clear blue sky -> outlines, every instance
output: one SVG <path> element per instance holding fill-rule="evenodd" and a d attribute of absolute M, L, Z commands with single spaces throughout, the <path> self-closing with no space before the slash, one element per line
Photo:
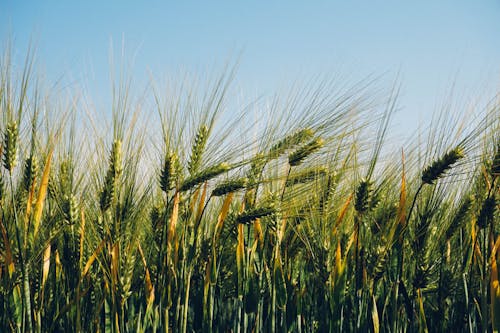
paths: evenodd
<path fill-rule="evenodd" d="M 464 1 L 460 0 L 446 1 L 211 1 L 57 1 L 53 0 L 35 1 L 1 0 L 0 5 L 0 41 L 13 40 L 15 61 L 21 64 L 25 49 L 31 38 L 36 46 L 38 64 L 50 81 L 61 77 L 90 85 L 97 100 L 109 94 L 109 66 L 110 44 L 114 45 L 116 54 L 124 39 L 127 57 L 134 60 L 133 75 L 141 82 L 146 81 L 149 69 L 159 76 L 181 68 L 197 72 L 241 55 L 237 78 L 242 90 L 252 96 L 275 91 L 289 81 L 324 73 L 341 73 L 354 81 L 372 74 L 386 74 L 381 84 L 390 85 L 398 72 L 402 83 L 401 112 L 398 119 L 410 119 L 412 124 L 428 118 L 430 112 L 455 82 L 458 95 L 480 95 L 499 91 L 500 75 L 500 0 Z"/>

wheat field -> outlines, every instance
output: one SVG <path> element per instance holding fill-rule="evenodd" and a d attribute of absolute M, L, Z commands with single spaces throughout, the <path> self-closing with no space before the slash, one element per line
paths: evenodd
<path fill-rule="evenodd" d="M 498 331 L 500 327 L 500 290 L 497 254 L 500 246 L 499 204 L 500 174 L 500 100 L 494 96 L 486 106 L 475 105 L 477 116 L 465 120 L 445 110 L 405 142 L 391 140 L 391 118 L 397 107 L 398 88 L 390 89 L 381 104 L 372 102 L 372 85 L 360 83 L 347 88 L 327 81 L 272 99 L 266 106 L 266 117 L 253 117 L 247 110 L 227 112 L 230 86 L 235 72 L 230 70 L 198 89 L 182 84 L 179 89 L 150 89 L 151 104 L 134 101 L 127 80 L 117 83 L 108 128 L 76 106 L 86 97 L 68 99 L 43 89 L 29 56 L 21 71 L 12 66 L 7 55 L 0 63 L 1 152 L 0 193 L 0 332 L 359 332 Z"/>

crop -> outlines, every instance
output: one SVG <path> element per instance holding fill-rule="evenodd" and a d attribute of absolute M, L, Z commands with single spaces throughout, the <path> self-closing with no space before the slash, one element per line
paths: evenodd
<path fill-rule="evenodd" d="M 274 100 L 258 127 L 246 114 L 225 113 L 232 71 L 211 83 L 200 95 L 183 87 L 165 96 L 153 89 L 152 104 L 133 105 L 128 84 L 119 83 L 115 92 L 110 128 L 100 131 L 96 121 L 85 119 L 78 111 L 78 101 L 50 109 L 49 98 L 34 77 L 30 56 L 21 75 L 15 74 L 6 55 L 0 63 L 1 154 L 0 193 L 0 326 L 2 332 L 40 332 L 65 331 L 88 332 L 192 332 L 233 332 L 422 331 L 497 331 L 500 327 L 500 289 L 498 268 L 500 243 L 499 208 L 500 105 L 493 103 L 470 126 L 446 126 L 436 121 L 426 140 L 403 145 L 394 152 L 387 149 L 389 122 L 397 97 L 394 93 L 381 111 L 366 99 L 370 86 L 357 86 L 338 92 L 321 85 L 293 93 L 291 97 Z M 141 108 L 154 107 L 159 126 L 153 126 L 141 117 Z"/>

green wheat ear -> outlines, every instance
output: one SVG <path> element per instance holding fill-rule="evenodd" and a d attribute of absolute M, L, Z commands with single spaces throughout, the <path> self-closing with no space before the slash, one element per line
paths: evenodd
<path fill-rule="evenodd" d="M 11 121 L 13 122 L 8 123 L 4 137 L 4 150 L 3 163 L 5 168 L 11 173 L 17 162 L 17 141 L 19 132 L 18 131 L 18 127 L 16 121 Z"/>
<path fill-rule="evenodd" d="M 432 184 L 438 179 L 442 177 L 446 171 L 452 167 L 456 162 L 465 156 L 462 148 L 458 146 L 452 150 L 443 155 L 442 157 L 435 161 L 423 171 L 421 179 L 423 183 L 428 184 Z"/>
<path fill-rule="evenodd" d="M 201 165 L 202 157 L 204 152 L 208 137 L 209 131 L 208 127 L 206 125 L 202 125 L 198 130 L 196 135 L 194 141 L 191 152 L 191 156 L 188 165 L 188 170 L 190 175 L 194 175 L 198 170 Z"/>
<path fill-rule="evenodd" d="M 276 213 L 276 209 L 273 205 L 269 205 L 267 206 L 262 206 L 247 210 L 239 214 L 236 219 L 236 222 L 242 224 L 249 224 L 255 221 L 256 219 L 271 215 L 275 213 Z"/>
<path fill-rule="evenodd" d="M 354 203 L 355 209 L 356 211 L 361 213 L 366 211 L 369 207 L 369 201 L 372 191 L 373 191 L 371 182 L 363 179 L 358 186 L 356 190 L 355 201 L 355 205 Z"/>
<path fill-rule="evenodd" d="M 494 218 L 496 206 L 496 200 L 495 196 L 491 196 L 493 197 L 488 197 L 483 203 L 478 217 L 477 220 L 477 224 L 480 228 L 484 228 L 494 221 Z"/>
<path fill-rule="evenodd" d="M 115 140 L 113 143 L 109 161 L 109 167 L 106 175 L 103 189 L 100 196 L 100 206 L 102 211 L 106 211 L 110 207 L 112 202 L 115 195 L 115 186 L 122 172 L 121 142 L 120 140 Z"/>
<path fill-rule="evenodd" d="M 312 138 L 314 134 L 314 130 L 308 128 L 304 128 L 293 133 L 287 136 L 275 144 L 269 151 L 269 157 L 274 158 L 278 157 L 282 154 L 288 149 L 301 144 Z"/>
<path fill-rule="evenodd" d="M 454 216 L 450 225 L 446 231 L 445 235 L 447 240 L 451 239 L 452 237 L 455 233 L 464 223 L 467 217 L 467 215 L 473 203 L 473 199 L 472 196 L 467 196 L 464 200 L 460 205 Z"/>
<path fill-rule="evenodd" d="M 220 184 L 213 190 L 212 195 L 215 196 L 220 196 L 233 192 L 235 192 L 242 189 L 246 187 L 248 183 L 248 179 L 246 178 L 241 178 L 239 179 L 231 180 L 224 182 Z"/>
<path fill-rule="evenodd" d="M 324 140 L 321 138 L 316 138 L 307 144 L 293 152 L 289 155 L 289 162 L 290 166 L 296 166 L 301 164 L 304 159 L 318 150 L 324 146 Z"/>
<path fill-rule="evenodd" d="M 182 191 L 186 191 L 192 188 L 197 185 L 198 185 L 219 175 L 231 169 L 230 165 L 226 163 L 221 163 L 214 166 L 208 168 L 192 176 L 185 180 L 180 189 Z"/>
<path fill-rule="evenodd" d="M 172 188 L 174 179 L 175 180 L 178 161 L 178 157 L 175 153 L 169 152 L 165 157 L 163 165 L 160 176 L 160 186 L 163 192 L 168 192 Z"/>
<path fill-rule="evenodd" d="M 31 155 L 25 160 L 24 166 L 23 181 L 23 186 L 26 191 L 30 191 L 30 189 L 35 179 L 36 175 L 38 171 L 38 161 L 36 157 L 37 156 Z"/>

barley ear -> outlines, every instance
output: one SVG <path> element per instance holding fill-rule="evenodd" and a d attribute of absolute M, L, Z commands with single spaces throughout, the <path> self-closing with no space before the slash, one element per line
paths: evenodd
<path fill-rule="evenodd" d="M 12 121 L 7 125 L 4 137 L 4 150 L 3 163 L 5 168 L 11 173 L 17 162 L 17 147 L 18 133 L 19 135 L 17 123 L 14 121 Z"/>
<path fill-rule="evenodd" d="M 495 196 L 490 196 L 492 197 L 489 197 L 483 202 L 479 215 L 477 219 L 477 224 L 480 228 L 484 228 L 494 221 L 494 217 L 496 208 L 496 201 Z"/>
<path fill-rule="evenodd" d="M 249 224 L 253 222 L 257 219 L 274 214 L 275 212 L 276 214 L 276 209 L 273 205 L 269 205 L 267 206 L 262 206 L 247 210 L 239 214 L 236 219 L 236 222 L 240 224 Z"/>
<path fill-rule="evenodd" d="M 435 161 L 424 170 L 421 178 L 423 183 L 428 184 L 432 184 L 439 178 L 443 177 L 444 173 L 449 169 L 459 160 L 465 156 L 462 148 L 458 146 L 451 150 Z"/>
<path fill-rule="evenodd" d="M 372 190 L 372 185 L 370 181 L 369 180 L 365 180 L 363 179 L 358 186 L 356 190 L 355 199 L 355 204 L 354 204 L 356 212 L 362 213 L 368 210 L 369 206 L 369 202 Z"/>
<path fill-rule="evenodd" d="M 307 144 L 293 152 L 289 155 L 289 162 L 290 166 L 296 166 L 301 164 L 304 159 L 318 150 L 324 146 L 324 140 L 321 138 L 316 138 Z"/>
<path fill-rule="evenodd" d="M 231 180 L 224 182 L 220 184 L 213 190 L 212 195 L 215 196 L 221 196 L 230 193 L 235 192 L 244 188 L 247 186 L 248 180 L 247 178 L 241 178 L 239 179 Z"/>
<path fill-rule="evenodd" d="M 206 125 L 202 125 L 198 130 L 196 135 L 194 141 L 191 152 L 191 156 L 188 165 L 188 170 L 191 175 L 195 174 L 198 170 L 201 165 L 202 157 L 207 142 L 209 131 L 208 127 Z"/>
<path fill-rule="evenodd" d="M 38 162 L 37 157 L 31 154 L 25 161 L 24 166 L 23 181 L 22 181 L 25 192 L 26 190 L 28 193 L 35 179 L 36 175 L 38 171 Z"/>
<path fill-rule="evenodd" d="M 122 170 L 121 145 L 121 140 L 115 140 L 112 146 L 112 150 L 110 155 L 109 166 L 105 179 L 103 189 L 100 196 L 100 207 L 102 211 L 105 211 L 111 207 L 111 204 L 115 195 L 115 187 Z"/>
<path fill-rule="evenodd" d="M 182 191 L 186 191 L 192 188 L 197 185 L 198 185 L 219 175 L 231 169 L 230 165 L 226 163 L 221 163 L 214 166 L 208 168 L 192 176 L 185 180 L 180 189 Z"/>
<path fill-rule="evenodd" d="M 269 158 L 276 158 L 283 154 L 286 150 L 291 148 L 294 146 L 299 145 L 309 140 L 313 137 L 314 133 L 312 129 L 308 128 L 304 128 L 293 133 L 287 136 L 281 140 L 271 147 L 269 151 Z"/>
<path fill-rule="evenodd" d="M 169 152 L 165 157 L 163 165 L 160 176 L 160 186 L 163 192 L 167 193 L 173 186 L 173 182 L 176 176 L 176 166 L 178 163 L 178 159 L 176 153 Z"/>

